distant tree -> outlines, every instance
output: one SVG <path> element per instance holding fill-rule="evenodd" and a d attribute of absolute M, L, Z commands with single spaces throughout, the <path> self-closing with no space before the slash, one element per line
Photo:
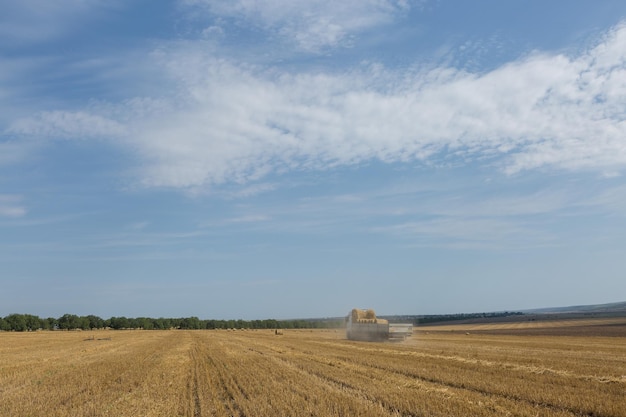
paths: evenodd
<path fill-rule="evenodd" d="M 51 328 L 49 323 L 47 319 L 43 318 L 39 318 L 39 328 L 41 328 L 43 330 L 50 330 Z"/>
<path fill-rule="evenodd" d="M 124 316 L 123 316 L 119 318 L 118 319 L 118 323 L 117 328 L 124 329 L 131 329 L 133 324 L 130 319 Z"/>
<path fill-rule="evenodd" d="M 72 314 L 65 314 L 58 319 L 58 323 L 59 329 L 66 330 L 80 328 L 81 326 L 80 318 L 76 315 Z"/>
<path fill-rule="evenodd" d="M 40 318 L 37 316 L 28 314 L 24 314 L 24 318 L 26 325 L 28 331 L 33 331 L 42 328 Z"/>
<path fill-rule="evenodd" d="M 16 331 L 26 331 L 28 328 L 26 322 L 25 316 L 22 314 L 12 314 L 4 318 L 8 325 L 9 330 Z"/>
<path fill-rule="evenodd" d="M 153 329 L 162 330 L 168 329 L 172 327 L 172 324 L 170 319 L 163 318 L 159 318 L 157 319 L 153 319 Z"/>
<path fill-rule="evenodd" d="M 127 328 L 136 329 L 141 327 L 138 319 L 136 318 L 128 318 L 128 324 Z"/>
<path fill-rule="evenodd" d="M 97 316 L 93 315 L 87 315 L 86 318 L 88 322 L 88 328 L 91 329 L 98 329 L 103 328 L 105 327 L 104 323 L 105 324 L 103 319 Z"/>
<path fill-rule="evenodd" d="M 154 329 L 154 320 L 146 317 L 141 317 L 136 319 L 137 328 L 140 328 L 146 330 L 150 330 Z"/>
<path fill-rule="evenodd" d="M 213 320 L 205 320 L 205 326 L 203 326 L 207 329 L 225 329 L 226 327 L 225 322 L 222 320 L 215 320 L 211 319 Z"/>
<path fill-rule="evenodd" d="M 181 321 L 180 326 L 181 329 L 201 329 L 202 327 L 199 318 L 194 316 L 194 317 L 183 318 Z"/>
<path fill-rule="evenodd" d="M 48 323 L 47 324 L 46 327 L 43 327 L 52 330 L 54 330 L 58 328 L 58 319 L 50 317 L 44 320 Z"/>
<path fill-rule="evenodd" d="M 312 328 L 339 328 L 343 323 L 343 319 L 315 319 L 283 320 L 279 321 L 274 319 L 256 320 L 249 321 L 240 319 L 236 320 L 201 320 L 195 316 L 183 318 L 160 318 L 156 319 L 148 317 L 129 318 L 123 317 L 112 317 L 106 320 L 94 315 L 82 316 L 71 314 L 65 314 L 57 319 L 53 318 L 42 319 L 35 315 L 23 314 L 13 314 L 0 319 L 0 330 L 29 331 L 40 329 L 50 330 L 61 329 L 67 330 L 74 329 L 95 329 L 109 327 L 113 329 L 125 329 L 132 328 L 149 330 L 177 328 L 182 329 L 215 329 L 238 328 L 269 329 Z M 474 315 L 460 315 L 436 316 L 436 320 L 447 320 L 474 317 L 472 316 L 484 317 L 485 313 Z M 417 316 L 408 316 L 403 319 L 415 319 Z M 507 314 L 517 314 L 515 313 L 503 313 Z"/>
<path fill-rule="evenodd" d="M 129 319 L 123 316 L 121 317 L 111 317 L 110 322 L 110 327 L 114 329 L 125 329 L 130 328 L 130 323 Z"/>
<path fill-rule="evenodd" d="M 79 316 L 77 320 L 77 324 L 75 328 L 83 330 L 89 330 L 90 328 L 90 321 L 88 317 L 86 316 Z"/>

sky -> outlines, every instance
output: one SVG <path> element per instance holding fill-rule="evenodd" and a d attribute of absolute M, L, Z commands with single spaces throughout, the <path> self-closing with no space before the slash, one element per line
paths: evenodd
<path fill-rule="evenodd" d="M 626 293 L 626 1 L 450 0 L 186 0 L 154 2 L 147 0 L 24 0 L 0 2 L 0 317 L 16 312 L 56 318 L 66 313 L 102 316 L 196 317 L 218 319 L 314 318 L 343 316 L 355 307 L 375 309 L 379 314 L 436 314 L 498 311 L 625 301 Z"/>

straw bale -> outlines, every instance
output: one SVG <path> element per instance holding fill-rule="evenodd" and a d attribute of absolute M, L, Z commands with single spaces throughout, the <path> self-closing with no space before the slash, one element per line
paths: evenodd
<path fill-rule="evenodd" d="M 360 322 L 360 320 L 373 320 L 373 322 L 376 322 L 376 315 L 374 310 L 372 309 L 362 310 L 364 309 L 355 309 L 357 308 L 353 309 L 351 313 L 353 322 Z"/>

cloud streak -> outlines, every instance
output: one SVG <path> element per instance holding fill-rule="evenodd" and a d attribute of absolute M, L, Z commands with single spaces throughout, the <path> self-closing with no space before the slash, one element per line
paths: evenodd
<path fill-rule="evenodd" d="M 18 195 L 6 194 L 0 194 L 0 217 L 18 218 L 23 216 L 26 214 L 26 210 L 22 203 L 22 197 Z"/>
<path fill-rule="evenodd" d="M 83 139 L 103 137 L 121 137 L 125 134 L 123 125 L 118 122 L 99 115 L 81 111 L 49 111 L 42 112 L 34 117 L 19 119 L 13 123 L 7 131 L 10 135 L 54 138 L 71 139 Z"/>
<path fill-rule="evenodd" d="M 267 0 L 259 1 L 239 0 L 218 2 L 207 0 L 185 0 L 184 5 L 205 10 L 211 15 L 233 19 L 244 26 L 252 25 L 285 42 L 293 43 L 300 49 L 307 52 L 318 53 L 330 48 L 347 47 L 351 45 L 353 37 L 366 30 L 391 23 L 395 17 L 409 10 L 412 2 L 404 0 L 350 0 L 338 2 L 331 0 L 313 0 L 305 2 L 295 2 L 287 0 Z M 215 31 L 216 27 L 211 25 L 210 30 Z"/>
<path fill-rule="evenodd" d="M 626 163 L 626 124 L 623 104 L 626 99 L 626 24 L 612 29 L 595 47 L 574 56 L 535 53 L 481 75 L 447 68 L 398 72 L 379 65 L 370 65 L 344 73 L 284 73 L 271 68 L 248 67 L 202 54 L 195 49 L 166 54 L 168 69 L 172 78 L 179 82 L 181 100 L 171 104 L 172 113 L 159 115 L 131 140 L 147 163 L 143 176 L 144 185 L 182 187 L 254 181 L 272 172 L 317 169 L 356 164 L 373 159 L 389 162 L 431 161 L 435 158 L 455 158 L 465 162 L 486 158 L 509 174 L 532 169 L 598 170 L 619 169 Z"/>
<path fill-rule="evenodd" d="M 192 42 L 166 45 L 151 57 L 170 81 L 160 97 L 140 97 L 120 103 L 65 111 L 49 111 L 13 122 L 4 133 L 19 137 L 49 137 L 62 138 L 107 137 L 117 146 L 131 151 L 139 158 L 136 173 L 142 186 L 188 189 L 255 182 L 267 176 L 294 171 L 321 170 L 378 160 L 387 163 L 403 162 L 427 164 L 476 162 L 496 166 L 507 175 L 535 169 L 594 170 L 618 175 L 626 163 L 626 24 L 622 23 L 605 34 L 595 46 L 574 55 L 535 52 L 486 73 L 473 73 L 449 67 L 394 69 L 371 63 L 343 72 L 314 71 L 294 73 L 270 66 L 256 66 L 221 58 L 218 52 Z M 221 13 L 252 14 L 256 6 L 244 1 L 232 3 L 217 3 Z M 391 10 L 402 9 L 397 3 L 369 3 Z M 266 25 L 283 25 L 280 15 Z"/>

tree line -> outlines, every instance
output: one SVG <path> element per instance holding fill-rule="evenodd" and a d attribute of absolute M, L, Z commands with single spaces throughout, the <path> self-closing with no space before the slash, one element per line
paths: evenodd
<path fill-rule="evenodd" d="M 399 322 L 412 323 L 413 325 L 428 324 L 434 323 L 456 321 L 474 319 L 481 319 L 486 318 L 490 319 L 504 317 L 523 315 L 525 314 L 521 312 L 511 312 L 507 311 L 503 312 L 494 312 L 472 313 L 445 314 L 433 315 L 415 315 L 393 316 L 380 316 L 391 321 Z"/>
<path fill-rule="evenodd" d="M 147 317 L 129 318 L 123 316 L 104 319 L 94 315 L 80 316 L 72 314 L 65 314 L 58 318 L 41 318 L 35 315 L 27 314 L 11 314 L 5 317 L 0 317 L 0 331 L 17 331 L 60 330 L 131 329 L 156 330 L 173 329 L 302 329 L 325 328 L 337 328 L 343 325 L 343 319 L 315 319 L 281 320 L 272 319 L 258 320 L 223 320 L 201 319 L 197 317 L 173 318 L 151 318 Z"/>
<path fill-rule="evenodd" d="M 104 329 L 134 329 L 153 330 L 176 329 L 312 329 L 339 328 L 344 325 L 344 318 L 336 318 L 284 320 L 269 319 L 261 320 L 225 320 L 201 319 L 197 317 L 175 318 L 152 318 L 146 317 L 128 318 L 123 316 L 104 319 L 94 315 L 80 316 L 72 314 L 65 314 L 58 318 L 41 318 L 35 315 L 25 314 L 11 314 L 5 317 L 0 317 L 0 331 L 70 330 L 79 329 L 83 330 Z M 432 315 L 380 316 L 394 322 L 404 322 L 416 325 L 460 320 L 501 317 L 524 314 L 519 312 L 498 312 L 496 313 L 479 313 Z"/>

